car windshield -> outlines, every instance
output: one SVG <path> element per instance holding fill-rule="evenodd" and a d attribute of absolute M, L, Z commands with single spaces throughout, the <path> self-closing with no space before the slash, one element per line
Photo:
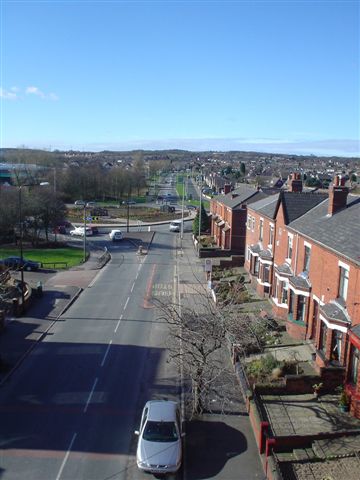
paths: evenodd
<path fill-rule="evenodd" d="M 178 440 L 178 435 L 175 423 L 173 422 L 162 422 L 148 421 L 145 426 L 143 437 L 144 440 L 155 442 L 174 442 Z"/>

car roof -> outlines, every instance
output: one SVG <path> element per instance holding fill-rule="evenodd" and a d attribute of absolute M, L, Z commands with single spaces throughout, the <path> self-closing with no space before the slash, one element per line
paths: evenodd
<path fill-rule="evenodd" d="M 148 401 L 145 406 L 149 409 L 148 416 L 148 420 L 157 421 L 174 421 L 176 418 L 176 413 L 177 403 L 173 401 L 163 400 L 155 400 L 153 401 Z"/>

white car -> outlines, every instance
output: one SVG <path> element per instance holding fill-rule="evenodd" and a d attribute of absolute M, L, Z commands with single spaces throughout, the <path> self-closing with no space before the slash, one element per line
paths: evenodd
<path fill-rule="evenodd" d="M 182 224 L 182 221 L 180 220 L 175 220 L 171 222 L 170 221 L 169 229 L 170 231 L 175 232 L 180 232 Z"/>
<path fill-rule="evenodd" d="M 154 400 L 146 403 L 143 409 L 139 431 L 134 432 L 139 436 L 136 457 L 137 465 L 140 470 L 154 474 L 159 474 L 174 473 L 180 469 L 182 458 L 182 435 L 180 410 L 177 402 L 165 400 Z"/>
<path fill-rule="evenodd" d="M 109 237 L 113 242 L 115 241 L 119 241 L 123 239 L 123 236 L 121 230 L 117 229 L 113 230 L 111 230 L 110 234 L 109 232 Z"/>
<path fill-rule="evenodd" d="M 71 236 L 79 236 L 83 237 L 84 235 L 84 227 L 77 227 L 73 230 L 72 230 L 69 232 Z M 91 228 L 90 227 L 86 227 L 86 236 L 90 236 L 93 235 L 93 232 Z"/>

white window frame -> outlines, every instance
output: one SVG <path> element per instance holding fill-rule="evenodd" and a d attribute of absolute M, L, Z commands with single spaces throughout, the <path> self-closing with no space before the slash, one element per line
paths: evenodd
<path fill-rule="evenodd" d="M 291 263 L 292 258 L 293 254 L 293 234 L 289 233 L 288 232 L 287 245 L 287 251 L 286 256 L 287 254 L 286 261 L 289 263 Z M 290 251 L 291 249 L 291 256 L 289 255 Z"/>

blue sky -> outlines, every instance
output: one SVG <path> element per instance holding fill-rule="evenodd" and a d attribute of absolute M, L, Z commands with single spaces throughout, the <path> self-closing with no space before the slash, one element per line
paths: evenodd
<path fill-rule="evenodd" d="M 358 1 L 155 1 L 17 1 L 1 0 L 1 131 L 0 146 L 93 150 L 112 149 L 116 150 L 178 148 L 194 150 L 252 150 L 274 152 L 355 156 L 359 154 L 359 61 L 360 57 Z"/>

